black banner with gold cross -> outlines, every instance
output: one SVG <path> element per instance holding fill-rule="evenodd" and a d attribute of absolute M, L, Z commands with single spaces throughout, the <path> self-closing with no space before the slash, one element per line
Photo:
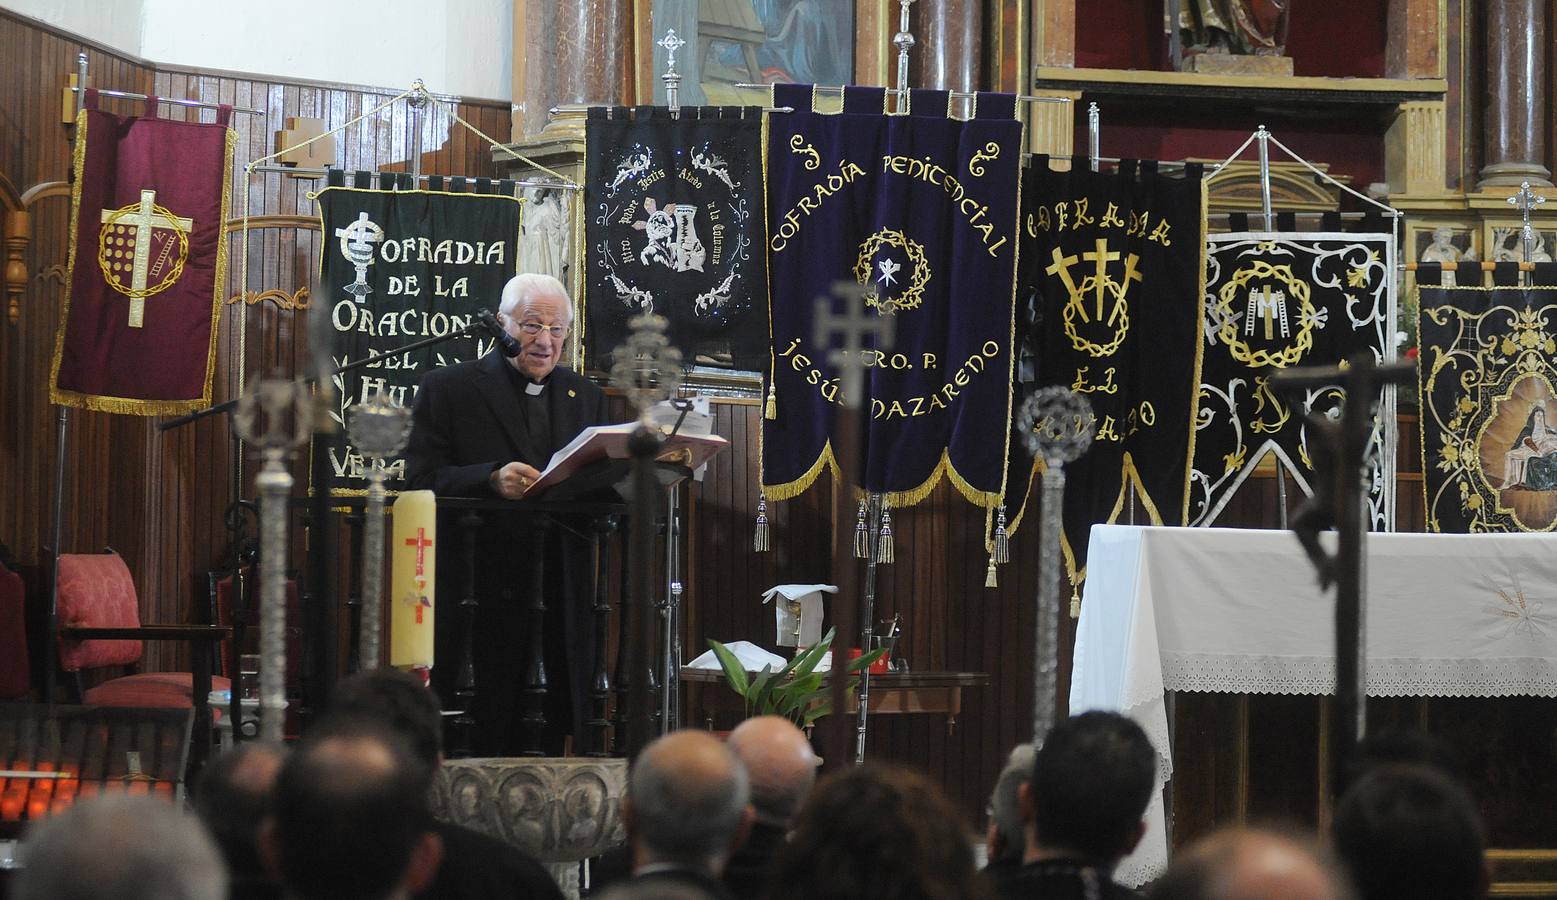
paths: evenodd
<path fill-rule="evenodd" d="M 1421 286 L 1419 293 L 1421 438 L 1427 531 L 1450 533 L 1539 532 L 1557 529 L 1557 287 L 1552 287 L 1557 266 L 1538 263 L 1535 280 L 1548 286 L 1528 287 Z M 1418 272 L 1419 284 L 1429 274 Z"/>
<path fill-rule="evenodd" d="M 1291 394 L 1275 390 L 1270 379 L 1277 370 L 1299 366 L 1334 366 L 1362 352 L 1381 362 L 1394 358 L 1394 238 L 1390 233 L 1294 233 L 1232 232 L 1208 238 L 1203 305 L 1203 356 L 1186 521 L 1193 525 L 1212 525 L 1235 493 L 1267 456 L 1306 494 L 1312 493 L 1313 463 L 1308 415 L 1338 416 L 1344 393 L 1339 384 L 1319 385 Z M 1369 458 L 1381 462 L 1372 468 L 1367 514 L 1374 527 L 1384 528 L 1391 518 L 1393 454 L 1384 452 L 1388 415 L 1376 417 L 1369 443 Z"/>
<path fill-rule="evenodd" d="M 1087 538 L 1092 524 L 1119 521 L 1132 485 L 1139 502 L 1139 519 L 1154 524 L 1181 524 L 1194 392 L 1199 373 L 1198 336 L 1203 210 L 1200 166 L 1191 165 L 1182 177 L 1168 177 L 1152 163 L 1123 162 L 1117 171 L 1095 172 L 1074 164 L 1069 171 L 1051 171 L 1046 159 L 1039 156 L 1024 177 L 1021 260 L 1022 319 L 1025 339 L 1024 392 L 1059 384 L 1080 393 L 1092 407 L 1097 438 L 1084 456 L 1066 467 L 1063 551 L 1072 581 L 1084 577 Z M 1020 525 L 1032 477 L 1043 463 L 1018 454 L 1008 500 L 1012 532 Z M 1013 450 L 1025 455 L 1025 441 L 1012 440 Z"/>

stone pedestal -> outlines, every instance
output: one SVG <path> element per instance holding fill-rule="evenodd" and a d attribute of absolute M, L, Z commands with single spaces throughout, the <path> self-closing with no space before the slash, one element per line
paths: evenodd
<path fill-rule="evenodd" d="M 1485 164 L 1481 171 L 1477 189 L 1516 187 L 1528 180 L 1532 185 L 1551 186 L 1550 172 L 1545 163 L 1546 66 L 1547 42 L 1546 4 L 1537 0 L 1489 0 L 1486 6 L 1486 104 L 1484 128 Z"/>
<path fill-rule="evenodd" d="M 1271 56 L 1217 53 L 1201 53 L 1185 58 L 1182 71 L 1205 74 L 1276 77 L 1291 77 L 1294 73 L 1293 58 L 1285 56 Z"/>
<path fill-rule="evenodd" d="M 476 758 L 445 761 L 434 781 L 431 803 L 434 816 L 506 841 L 526 851 L 550 869 L 570 898 L 578 897 L 577 863 L 625 841 L 620 807 L 627 785 L 628 765 L 627 759 L 569 758 Z"/>

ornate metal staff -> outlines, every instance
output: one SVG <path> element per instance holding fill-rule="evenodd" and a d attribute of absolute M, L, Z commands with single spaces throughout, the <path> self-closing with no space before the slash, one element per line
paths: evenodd
<path fill-rule="evenodd" d="M 260 671 L 259 675 L 260 739 L 279 743 L 283 735 L 285 700 L 286 644 L 286 571 L 288 499 L 294 480 L 284 462 L 291 451 L 309 438 L 313 422 L 313 401 L 305 383 L 279 380 L 262 380 L 240 399 L 233 416 L 233 426 L 243 440 L 261 449 L 265 464 L 255 479 L 260 498 L 260 558 L 262 563 L 259 588 L 260 628 Z"/>
<path fill-rule="evenodd" d="M 674 29 L 667 29 L 666 35 L 656 44 L 667 51 L 667 67 L 661 78 L 665 86 L 667 106 L 673 119 L 679 116 L 679 86 L 682 76 L 676 70 L 676 51 L 687 43 L 677 36 Z"/>
<path fill-rule="evenodd" d="M 354 406 L 348 412 L 347 431 L 352 444 L 363 453 L 367 463 L 368 486 L 363 537 L 363 564 L 362 605 L 359 623 L 358 658 L 360 670 L 378 668 L 381 655 L 382 633 L 385 481 L 388 474 L 383 463 L 396 455 L 406 446 L 411 432 L 410 411 L 378 394 L 365 402 Z"/>
<path fill-rule="evenodd" d="M 1060 579 L 1062 572 L 1061 535 L 1063 523 L 1064 466 L 1080 457 L 1093 442 L 1095 421 L 1087 399 L 1068 388 L 1056 385 L 1040 389 L 1024 402 L 1016 420 L 1031 453 L 1044 460 L 1041 500 L 1039 580 L 1035 633 L 1033 744 L 1039 748 L 1056 721 Z"/>
<path fill-rule="evenodd" d="M 1507 202 L 1520 210 L 1522 215 L 1522 261 L 1526 263 L 1532 262 L 1536 241 L 1536 235 L 1531 219 L 1531 213 L 1537 206 L 1546 202 L 1546 198 L 1532 190 L 1527 180 L 1521 183 L 1519 191 L 1507 198 Z"/>
<path fill-rule="evenodd" d="M 665 335 L 666 318 L 645 313 L 629 321 L 631 332 L 626 342 L 614 349 L 610 383 L 622 391 L 639 415 L 639 424 L 628 442 L 632 461 L 632 506 L 629 529 L 630 602 L 625 605 L 621 633 L 627 648 L 625 671 L 617 679 L 627 690 L 627 755 L 634 756 L 653 738 L 655 713 L 652 694 L 655 677 L 647 658 L 657 638 L 652 609 L 655 528 L 659 499 L 653 465 L 662 441 L 649 416 L 649 408 L 673 395 L 682 380 L 681 355 Z"/>
<path fill-rule="evenodd" d="M 834 521 L 847 522 L 850 503 L 848 484 L 864 484 L 864 469 L 858 458 L 865 392 L 864 353 L 866 349 L 882 350 L 891 346 L 895 322 L 892 317 L 875 314 L 864 304 L 865 287 L 852 281 L 838 281 L 832 285 L 832 297 L 818 297 L 815 302 L 813 339 L 818 348 L 828 348 L 837 337 L 842 345 L 827 351 L 827 361 L 838 374 L 841 406 L 834 430 L 834 452 L 841 475 Z M 835 637 L 831 678 L 833 710 L 841 714 L 846 696 L 845 651 L 857 634 L 862 638 L 861 652 L 867 652 L 873 612 L 873 587 L 861 595 L 862 610 L 850 606 L 855 568 L 850 565 L 852 542 L 839 527 L 837 558 L 838 601 L 834 608 Z M 857 764 L 863 762 L 867 729 L 870 680 L 868 670 L 860 672 L 853 757 Z M 880 547 L 881 495 L 873 493 L 867 501 L 867 515 L 872 529 L 867 550 L 867 566 L 873 573 Z M 840 736 L 838 748 L 830 751 L 840 760 L 848 743 Z M 834 297 L 843 301 L 844 310 L 840 315 L 833 312 Z"/>

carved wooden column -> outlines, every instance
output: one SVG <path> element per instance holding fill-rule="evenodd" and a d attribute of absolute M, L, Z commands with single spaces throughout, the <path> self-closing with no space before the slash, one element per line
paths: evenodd
<path fill-rule="evenodd" d="M 1550 171 L 1546 166 L 1545 114 L 1547 37 L 1546 4 L 1540 0 L 1488 0 L 1486 7 L 1486 104 L 1484 132 L 1486 164 L 1481 170 L 1478 189 L 1518 185 L 1523 181 L 1550 187 Z"/>
<path fill-rule="evenodd" d="M 513 0 L 513 60 L 513 133 L 516 140 L 534 135 L 546 126 L 548 109 L 559 104 L 630 104 L 633 99 L 622 95 L 629 78 L 633 44 L 629 14 L 630 0 Z"/>
<path fill-rule="evenodd" d="M 4 238 L 5 244 L 4 289 L 7 307 L 6 315 L 9 325 L 17 325 L 20 317 L 20 300 L 28 282 L 28 274 L 25 262 L 25 250 L 31 238 L 32 231 L 29 212 L 20 210 L 4 212 Z"/>
<path fill-rule="evenodd" d="M 919 0 L 914 11 L 917 43 L 910 55 L 910 82 L 913 86 L 967 92 L 978 90 L 982 83 L 983 0 Z"/>

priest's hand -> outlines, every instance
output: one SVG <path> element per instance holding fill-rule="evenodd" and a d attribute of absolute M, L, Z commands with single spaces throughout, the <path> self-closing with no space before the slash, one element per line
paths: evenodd
<path fill-rule="evenodd" d="M 514 461 L 494 470 L 489 479 L 492 490 L 500 497 L 513 500 L 520 499 L 525 491 L 539 476 L 538 470 L 522 462 Z"/>

